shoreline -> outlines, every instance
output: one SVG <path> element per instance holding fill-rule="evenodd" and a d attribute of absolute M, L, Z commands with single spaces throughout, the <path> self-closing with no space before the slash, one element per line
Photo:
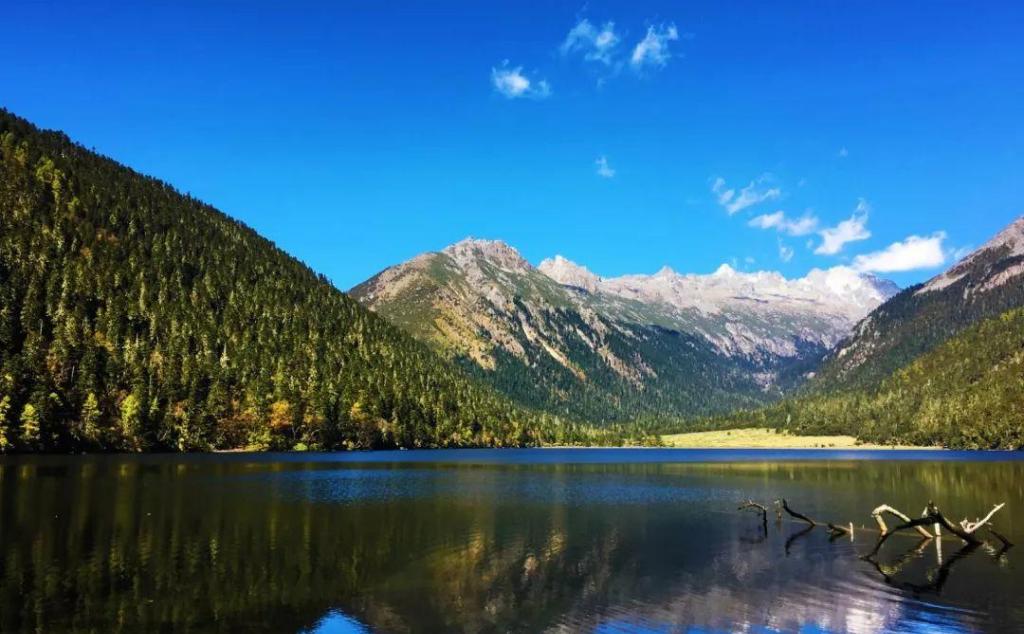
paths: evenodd
<path fill-rule="evenodd" d="M 947 450 L 942 446 L 888 445 L 858 441 L 856 437 L 845 435 L 832 435 L 804 436 L 791 434 L 787 432 L 777 432 L 762 428 L 738 428 L 734 429 L 661 435 L 660 439 L 667 448 L 707 449 L 766 449 L 823 450 Z"/>

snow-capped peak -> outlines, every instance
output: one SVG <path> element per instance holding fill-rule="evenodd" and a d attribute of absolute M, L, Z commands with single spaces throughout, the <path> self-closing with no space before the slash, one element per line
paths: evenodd
<path fill-rule="evenodd" d="M 737 273 L 733 267 L 726 263 L 722 263 L 711 276 L 718 277 L 735 277 Z"/>

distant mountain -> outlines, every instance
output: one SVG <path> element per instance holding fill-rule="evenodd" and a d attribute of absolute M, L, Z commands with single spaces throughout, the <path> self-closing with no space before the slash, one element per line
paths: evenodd
<path fill-rule="evenodd" d="M 142 175 L 86 150 L 60 133 L 43 131 L 0 109 L 0 451 L 139 450 L 194 450 L 242 447 L 255 449 L 447 446 L 518 445 L 595 441 L 577 426 L 519 408 L 333 287 L 330 283 L 239 222 L 157 180 Z"/>
<path fill-rule="evenodd" d="M 775 273 L 739 273 L 724 265 L 712 275 L 681 275 L 666 268 L 653 275 L 635 275 L 604 279 L 559 255 L 533 268 L 515 249 L 500 241 L 467 239 L 434 253 L 427 253 L 387 269 L 349 291 L 360 302 L 441 351 L 522 404 L 594 420 L 617 420 L 642 415 L 681 415 L 716 412 L 770 401 L 844 335 L 855 322 L 897 290 L 891 282 L 861 275 L 844 268 L 813 272 L 800 280 L 787 280 Z"/>
<path fill-rule="evenodd" d="M 971 449 L 1024 449 L 1024 309 L 1015 309 L 981 321 L 946 340 L 891 374 L 871 389 L 808 393 L 752 412 L 738 412 L 704 422 L 710 427 L 774 427 L 807 434 L 854 434 L 864 441 Z"/>
<path fill-rule="evenodd" d="M 1024 305 L 1024 216 L 1016 220 L 989 241 L 945 272 L 920 285 L 906 289 L 876 309 L 860 323 L 848 339 L 839 344 L 824 363 L 810 387 L 819 390 L 833 391 L 852 388 L 871 388 L 917 357 L 978 322 Z"/>

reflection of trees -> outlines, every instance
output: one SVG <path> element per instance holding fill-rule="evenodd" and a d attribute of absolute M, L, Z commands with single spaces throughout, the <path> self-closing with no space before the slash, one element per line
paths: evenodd
<path fill-rule="evenodd" d="M 113 458 L 75 462 L 57 460 L 0 465 L 0 538 L 5 547 L 0 576 L 0 631 L 153 630 L 166 623 L 177 630 L 286 631 L 309 627 L 335 607 L 382 631 L 537 631 L 560 625 L 569 630 L 586 630 L 614 616 L 673 625 L 700 624 L 725 630 L 740 620 L 788 630 L 813 621 L 826 629 L 846 630 L 851 620 L 881 626 L 896 622 L 906 608 L 894 597 L 859 587 L 859 596 L 837 596 L 816 584 L 822 579 L 850 578 L 851 544 L 829 544 L 821 534 L 805 536 L 787 560 L 780 556 L 789 533 L 775 530 L 750 540 L 760 517 L 735 518 L 730 506 L 715 530 L 709 530 L 700 506 L 668 500 L 620 505 L 573 500 L 570 483 L 628 476 L 658 490 L 729 486 L 750 495 L 763 488 L 801 494 L 843 491 L 859 470 L 831 464 L 803 469 L 782 465 L 663 465 L 502 468 L 363 465 L 364 473 L 345 479 L 337 464 Z M 538 479 L 545 489 L 539 498 L 512 498 L 497 483 Z M 913 492 L 933 475 L 926 464 L 895 465 Z M 1005 481 L 985 472 L 978 476 L 1002 487 L 1022 475 L 1019 464 L 992 465 Z M 867 495 L 890 477 L 864 464 Z M 945 497 L 956 498 L 956 487 L 940 480 Z M 961 477 L 960 465 L 949 465 L 951 483 Z M 415 483 L 415 494 L 393 501 Z"/>

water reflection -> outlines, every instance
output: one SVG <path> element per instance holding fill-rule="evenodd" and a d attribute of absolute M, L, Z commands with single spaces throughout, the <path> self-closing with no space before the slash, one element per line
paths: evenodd
<path fill-rule="evenodd" d="M 453 464 L 314 461 L 167 457 L 4 459 L 0 464 L 0 541 L 4 546 L 0 585 L 0 631 L 469 631 L 677 631 L 695 627 L 713 631 L 772 630 L 871 631 L 933 627 L 966 630 L 1014 628 L 1024 617 L 1017 600 L 1024 578 L 1005 553 L 950 553 L 940 564 L 922 550 L 889 574 L 858 558 L 874 542 L 869 532 L 831 542 L 823 530 L 799 535 L 800 526 L 786 522 L 761 531 L 760 518 L 736 512 L 736 500 L 786 498 L 812 515 L 868 522 L 882 490 L 894 506 L 911 507 L 933 497 L 945 508 L 975 512 L 997 500 L 1009 503 L 999 526 L 1012 537 L 1024 526 L 1024 463 L 841 462 L 670 464 Z M 885 554 L 918 546 L 913 536 L 890 539 Z M 903 582 L 927 584 L 942 577 L 937 591 L 926 592 Z"/>

